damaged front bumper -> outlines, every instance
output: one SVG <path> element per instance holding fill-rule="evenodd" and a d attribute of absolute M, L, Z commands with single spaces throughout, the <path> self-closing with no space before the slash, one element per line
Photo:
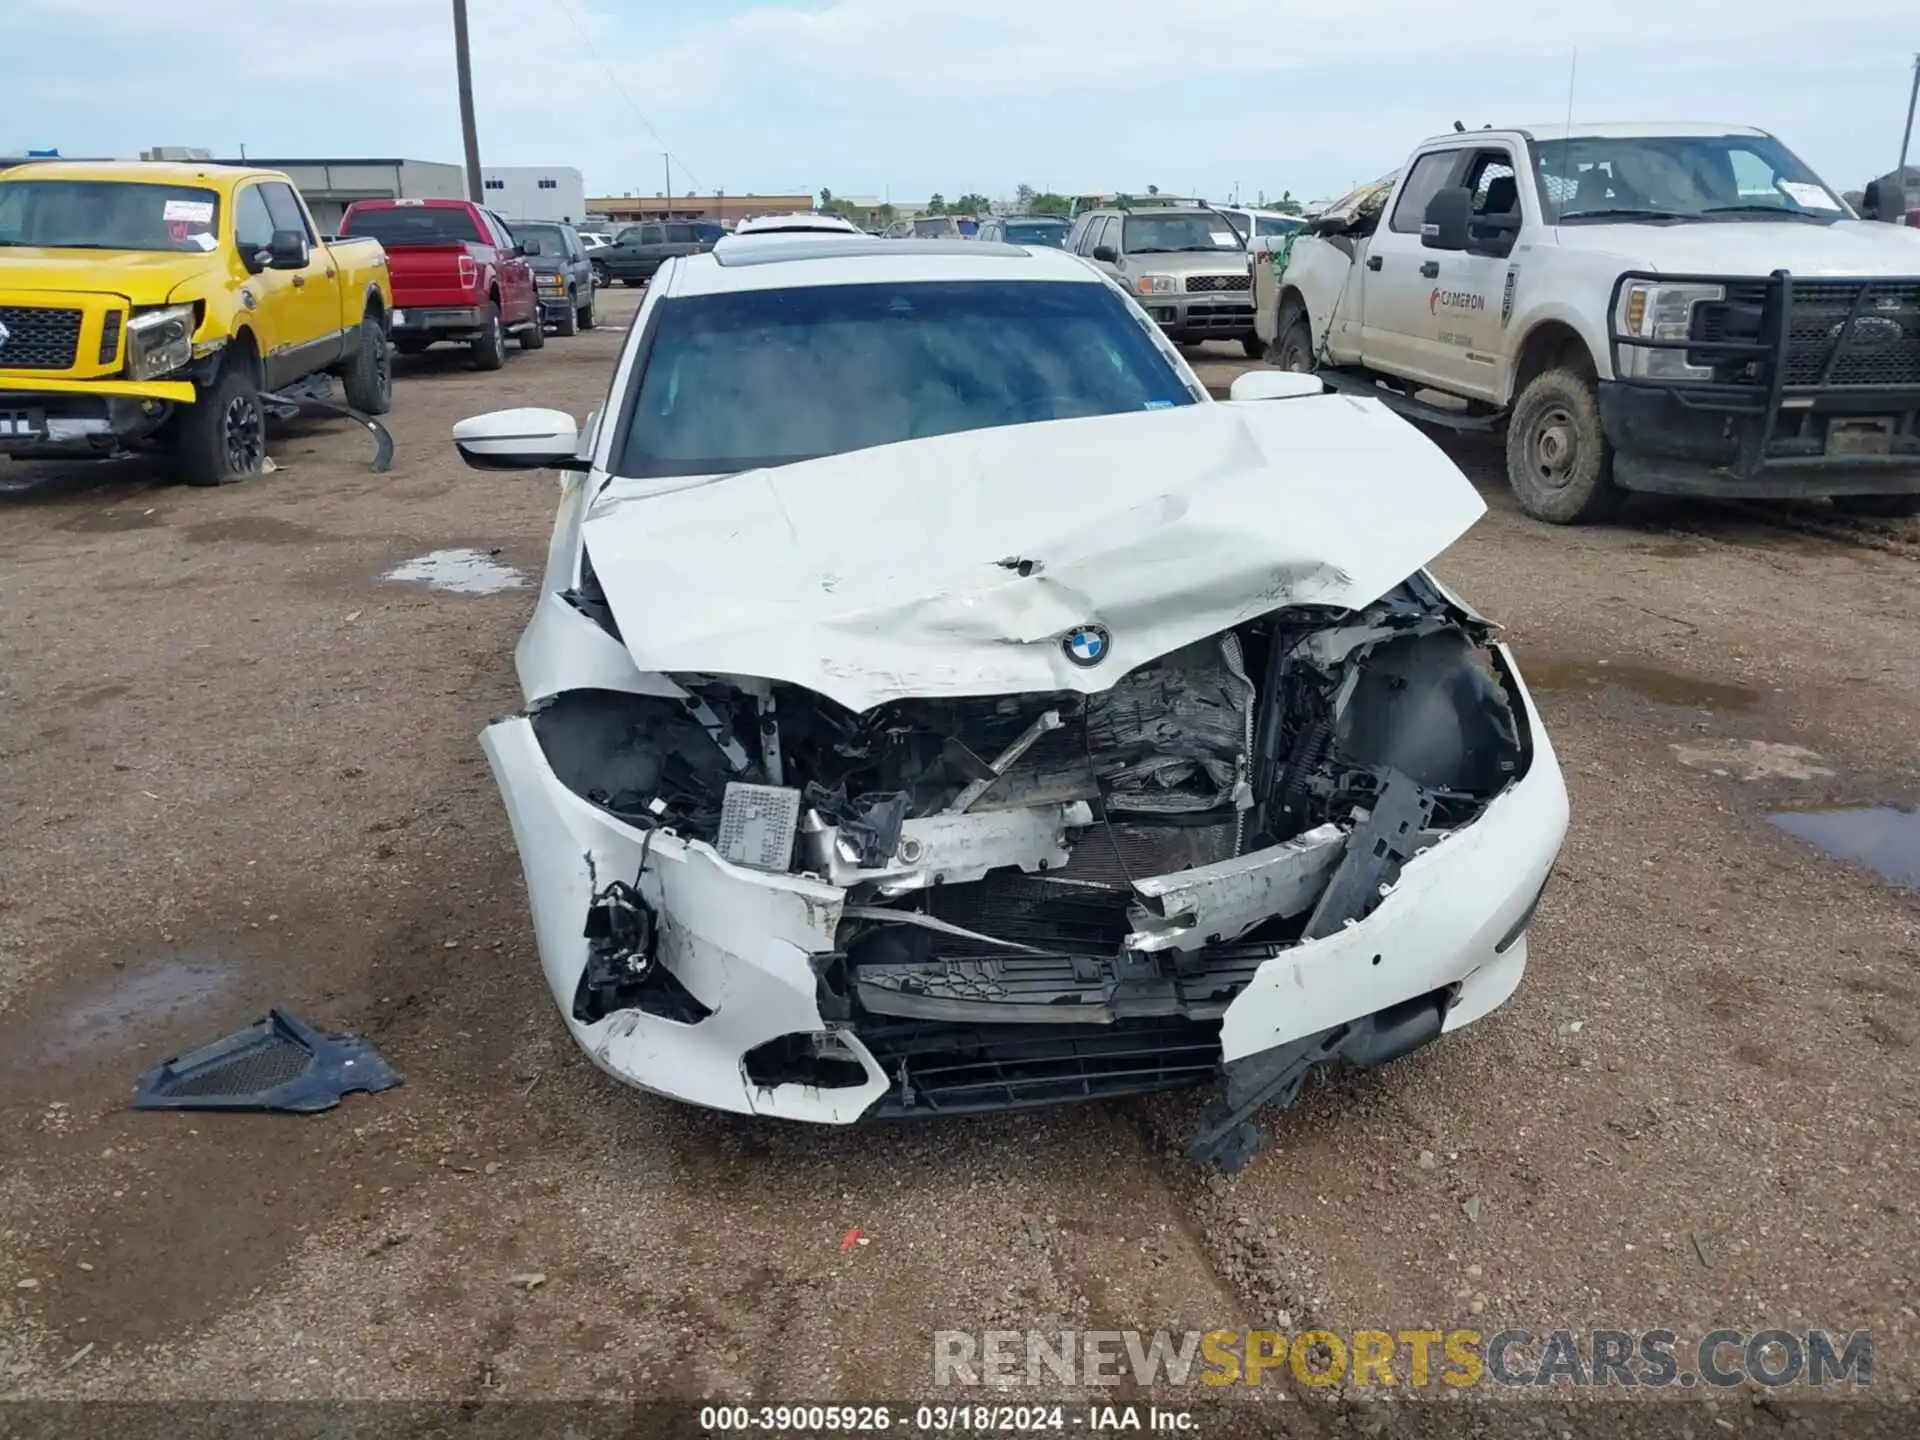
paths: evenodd
<path fill-rule="evenodd" d="M 839 1125 L 874 1116 L 1001 1110 L 1136 1093 L 1226 1077 L 1229 1109 L 1211 1118 L 1195 1153 L 1231 1165 L 1250 1149 L 1246 1116 L 1261 1103 L 1290 1100 L 1307 1068 L 1339 1059 L 1374 1064 L 1490 1013 L 1514 991 L 1527 964 L 1526 927 L 1566 830 L 1569 801 L 1551 745 L 1504 648 L 1491 649 L 1531 745 L 1525 770 L 1459 829 L 1413 835 L 1391 889 L 1364 918 L 1317 933 L 1314 913 L 1294 943 L 1236 944 L 1251 917 L 1313 912 L 1336 885 L 1370 883 L 1343 832 L 1327 826 L 1226 861 L 1134 880 L 1127 944 L 1112 956 L 1042 954 L 1018 943 L 933 964 L 845 966 L 838 944 L 852 883 L 898 894 L 931 881 L 935 855 L 962 885 L 984 865 L 1017 865 L 1029 881 L 1074 882 L 1045 875 L 1063 831 L 1089 819 L 1076 804 L 906 821 L 902 852 L 920 863 L 883 874 L 858 868 L 827 831 L 800 836 L 814 875 L 755 870 L 727 862 L 711 844 L 630 825 L 568 789 L 555 774 L 527 717 L 499 722 L 482 735 L 520 849 L 545 977 L 578 1043 L 610 1076 L 652 1092 L 719 1109 Z M 647 969 L 605 1014 L 583 1003 L 596 945 L 643 911 Z"/>

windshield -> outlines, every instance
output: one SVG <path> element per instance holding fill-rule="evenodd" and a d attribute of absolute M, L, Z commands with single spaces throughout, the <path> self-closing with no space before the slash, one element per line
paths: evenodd
<path fill-rule="evenodd" d="M 19 180 L 0 183 L 0 245 L 110 250 L 200 253 L 214 250 L 218 244 L 219 198 L 216 191 L 192 187 L 126 182 L 51 180 Z"/>
<path fill-rule="evenodd" d="M 346 235 L 377 238 L 387 247 L 417 245 L 428 246 L 485 242 L 469 212 L 462 207 L 385 206 L 376 208 L 357 209 L 349 216 L 342 233 Z"/>
<path fill-rule="evenodd" d="M 1105 285 L 1068 282 L 973 281 L 863 284 L 722 294 L 661 301 L 617 474 L 637 477 L 726 473 L 971 429 L 1185 405 L 1194 397 L 1122 300 Z"/>
<path fill-rule="evenodd" d="M 955 222 L 949 217 L 943 217 L 918 219 L 913 222 L 913 233 L 922 236 L 947 236 L 956 232 Z"/>
<path fill-rule="evenodd" d="M 1066 221 L 1007 221 L 1004 228 L 1004 238 L 1008 243 L 1041 245 L 1055 247 L 1061 247 L 1070 228 Z"/>
<path fill-rule="evenodd" d="M 1128 215 L 1123 234 L 1123 250 L 1128 254 L 1244 249 L 1239 233 L 1228 219 L 1214 212 L 1183 212 L 1166 214 Z"/>
<path fill-rule="evenodd" d="M 1541 139 L 1531 143 L 1547 223 L 1631 221 L 1635 216 L 1661 221 L 1781 219 L 1790 217 L 1825 222 L 1846 217 L 1843 202 L 1804 163 L 1769 136 L 1731 134 L 1719 136 Z"/>
<path fill-rule="evenodd" d="M 1256 216 L 1256 237 L 1277 236 L 1296 232 L 1303 228 L 1304 222 L 1298 219 L 1284 217 Z"/>

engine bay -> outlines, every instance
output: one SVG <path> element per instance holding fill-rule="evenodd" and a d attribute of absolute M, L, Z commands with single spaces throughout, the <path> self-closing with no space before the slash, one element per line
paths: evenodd
<path fill-rule="evenodd" d="M 724 859 L 749 869 L 810 875 L 846 891 L 836 953 L 819 967 L 822 1014 L 841 1023 L 1105 1025 L 1134 1020 L 1215 1022 L 1261 960 L 1370 914 L 1407 859 L 1466 823 L 1524 770 L 1528 746 L 1487 647 L 1491 634 L 1419 573 L 1362 612 L 1278 610 L 1139 666 L 1102 691 L 893 701 L 860 714 L 800 687 L 746 677 L 672 675 L 676 695 L 565 691 L 532 713 L 542 750 L 566 787 L 630 824 L 712 844 Z M 651 961 L 657 926 L 636 878 L 607 877 L 588 924 L 595 951 L 575 1011 L 585 1021 L 634 1002 L 635 987 L 672 985 Z"/>

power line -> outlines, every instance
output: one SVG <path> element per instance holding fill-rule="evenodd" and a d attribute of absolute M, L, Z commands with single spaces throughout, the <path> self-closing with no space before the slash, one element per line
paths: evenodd
<path fill-rule="evenodd" d="M 638 107 L 600 53 L 576 14 L 569 0 L 554 0 L 596 63 L 606 76 L 616 92 L 660 147 L 663 154 L 670 153 L 664 139 L 648 117 Z M 697 189 L 705 187 L 682 158 L 681 170 Z"/>

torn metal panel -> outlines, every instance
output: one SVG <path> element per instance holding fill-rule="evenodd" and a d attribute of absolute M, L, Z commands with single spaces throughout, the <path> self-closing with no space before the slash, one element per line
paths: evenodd
<path fill-rule="evenodd" d="M 1238 645 L 1231 656 L 1220 641 L 1208 640 L 1167 655 L 1131 673 L 1087 703 L 1087 744 L 1109 813 L 1186 814 L 1237 807 L 1250 793 L 1243 791 L 1243 768 L 1249 745 L 1252 710 L 1251 684 L 1235 670 Z"/>
<path fill-rule="evenodd" d="M 1139 899 L 1127 912 L 1134 929 L 1126 938 L 1127 949 L 1138 951 L 1189 950 L 1232 941 L 1265 919 L 1297 915 L 1312 906 L 1326 887 L 1347 846 L 1347 834 L 1336 824 L 1324 824 L 1280 845 L 1202 867 L 1132 882 Z"/>
<path fill-rule="evenodd" d="M 892 897 L 938 885 L 970 883 L 999 868 L 1017 868 L 1029 872 L 1064 868 L 1071 857 L 1067 831 L 1092 824 L 1092 809 L 1083 801 L 1058 806 L 957 815 L 949 813 L 904 821 L 895 858 L 877 868 L 864 867 L 839 827 L 815 823 L 820 817 L 811 815 L 801 837 L 803 867 L 844 888 L 873 883 L 879 895 Z"/>

